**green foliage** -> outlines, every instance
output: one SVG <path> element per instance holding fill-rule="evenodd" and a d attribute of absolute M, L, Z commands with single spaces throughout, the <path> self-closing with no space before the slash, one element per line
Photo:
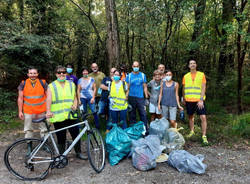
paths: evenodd
<path fill-rule="evenodd" d="M 231 122 L 232 128 L 232 132 L 231 132 L 232 134 L 237 136 L 242 137 L 249 139 L 250 137 L 250 113 L 246 113 L 234 118 Z"/>

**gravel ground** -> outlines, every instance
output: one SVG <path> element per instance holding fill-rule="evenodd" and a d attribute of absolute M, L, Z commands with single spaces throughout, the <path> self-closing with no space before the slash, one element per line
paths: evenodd
<path fill-rule="evenodd" d="M 171 167 L 166 163 L 158 164 L 154 170 L 143 172 L 136 170 L 132 165 L 131 159 L 125 159 L 115 166 L 110 166 L 107 160 L 106 165 L 104 170 L 100 174 L 96 174 L 88 162 L 76 159 L 73 154 L 69 155 L 69 165 L 62 169 L 53 169 L 43 181 L 24 182 L 17 179 L 9 173 L 4 164 L 3 159 L 0 162 L 0 184 L 15 184 L 24 183 L 41 184 L 45 183 L 54 184 L 63 184 L 106 183 L 108 184 L 113 183 L 121 184 L 146 183 L 156 184 L 161 183 L 203 183 L 201 184 L 210 183 L 240 183 L 245 184 L 250 183 L 250 150 L 248 146 L 233 148 L 235 149 L 227 149 L 222 146 L 214 146 L 202 147 L 198 144 L 193 142 L 187 144 L 185 147 L 186 150 L 195 155 L 197 154 L 201 154 L 205 155 L 204 163 L 208 164 L 205 174 L 201 175 L 185 173 L 180 173 L 175 169 Z M 24 136 L 17 132 L 12 134 L 12 132 L 7 135 L 1 135 L 0 154 L 2 159 L 3 158 L 4 152 L 8 145 L 17 138 Z"/>

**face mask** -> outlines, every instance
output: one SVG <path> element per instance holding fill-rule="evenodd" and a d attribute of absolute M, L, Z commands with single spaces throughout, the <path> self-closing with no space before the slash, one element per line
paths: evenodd
<path fill-rule="evenodd" d="M 87 78 L 89 76 L 87 75 L 83 75 L 84 78 Z"/>
<path fill-rule="evenodd" d="M 66 79 L 65 78 L 63 79 L 57 78 L 57 81 L 62 82 L 64 82 Z"/>
<path fill-rule="evenodd" d="M 98 70 L 97 69 L 93 69 L 93 72 L 97 72 Z"/>
<path fill-rule="evenodd" d="M 170 81 L 172 78 L 172 76 L 167 76 L 165 77 L 167 81 Z"/>
<path fill-rule="evenodd" d="M 120 76 L 115 76 L 112 78 L 116 81 L 120 80 Z"/>
<path fill-rule="evenodd" d="M 67 72 L 68 73 L 72 73 L 73 69 L 71 68 L 66 68 Z"/>
<path fill-rule="evenodd" d="M 133 67 L 133 71 L 136 72 L 140 71 L 139 70 L 139 67 Z"/>

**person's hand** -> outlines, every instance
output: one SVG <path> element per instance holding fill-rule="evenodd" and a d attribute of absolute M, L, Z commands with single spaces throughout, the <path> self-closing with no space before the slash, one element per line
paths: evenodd
<path fill-rule="evenodd" d="M 46 118 L 50 118 L 54 116 L 54 114 L 49 111 L 47 112 L 46 113 Z"/>
<path fill-rule="evenodd" d="M 185 109 L 181 106 L 179 106 L 179 109 L 182 111 Z"/>
<path fill-rule="evenodd" d="M 79 102 L 79 107 L 81 104 L 81 100 L 77 101 Z"/>
<path fill-rule="evenodd" d="M 19 112 L 19 118 L 22 120 L 24 120 L 24 116 L 23 112 Z"/>
<path fill-rule="evenodd" d="M 201 109 L 204 107 L 204 103 L 203 100 L 200 100 L 197 104 L 198 108 Z"/>
<path fill-rule="evenodd" d="M 71 107 L 71 108 L 74 112 L 77 108 L 77 105 L 75 104 L 74 103 Z"/>
<path fill-rule="evenodd" d="M 185 99 L 184 98 L 182 102 L 185 107 L 186 104 Z"/>
<path fill-rule="evenodd" d="M 158 106 L 158 110 L 161 110 L 161 107 L 159 103 Z"/>
<path fill-rule="evenodd" d="M 93 98 L 91 98 L 90 102 L 92 105 L 95 101 L 95 99 Z"/>

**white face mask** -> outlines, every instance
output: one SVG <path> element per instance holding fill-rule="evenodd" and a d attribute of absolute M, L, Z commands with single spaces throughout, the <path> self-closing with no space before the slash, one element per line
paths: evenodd
<path fill-rule="evenodd" d="M 172 78 L 172 76 L 167 76 L 165 77 L 166 81 L 170 81 Z"/>

